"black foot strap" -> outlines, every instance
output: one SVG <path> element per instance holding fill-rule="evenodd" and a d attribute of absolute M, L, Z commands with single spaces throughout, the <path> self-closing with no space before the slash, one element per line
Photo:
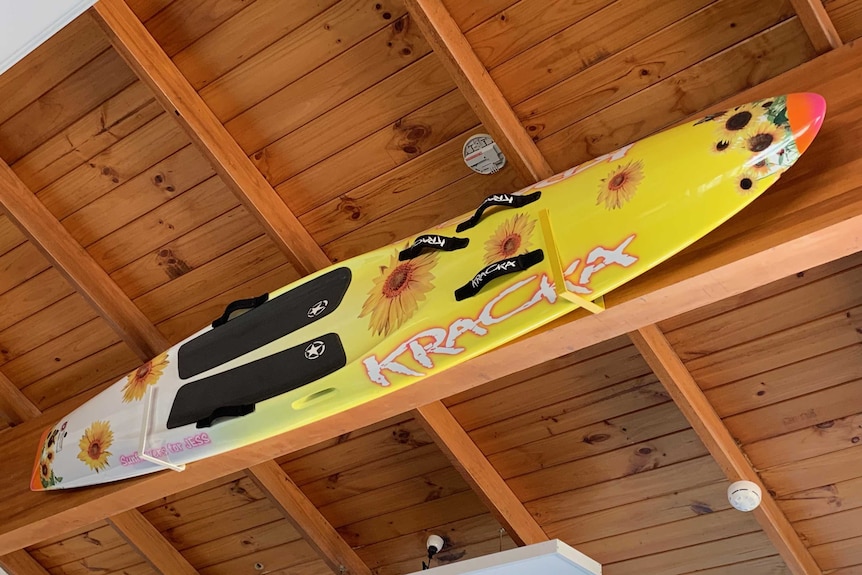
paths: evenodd
<path fill-rule="evenodd" d="M 459 288 L 455 292 L 455 300 L 460 301 L 475 296 L 490 282 L 495 279 L 506 275 L 526 270 L 530 267 L 541 262 L 544 258 L 543 250 L 539 249 L 518 256 L 498 261 L 487 266 L 473 277 L 470 282 Z"/>
<path fill-rule="evenodd" d="M 451 237 L 432 234 L 418 236 L 409 248 L 402 250 L 399 254 L 399 261 L 403 261 L 413 259 L 417 257 L 426 249 L 445 251 L 453 251 L 465 248 L 469 243 L 469 239 L 465 238 Z"/>
<path fill-rule="evenodd" d="M 539 199 L 541 195 L 540 191 L 524 195 L 504 194 L 495 194 L 487 197 L 478 208 L 471 218 L 461 223 L 456 227 L 456 231 L 460 233 L 478 225 L 485 210 L 493 206 L 497 206 L 511 208 L 518 208 L 523 207 Z"/>

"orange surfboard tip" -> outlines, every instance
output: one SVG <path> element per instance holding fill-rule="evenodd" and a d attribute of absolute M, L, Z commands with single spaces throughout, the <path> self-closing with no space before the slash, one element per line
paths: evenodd
<path fill-rule="evenodd" d="M 826 109 L 826 101 L 820 94 L 812 93 L 794 93 L 787 96 L 787 113 L 798 151 L 802 153 L 806 151 L 819 131 L 825 117 Z"/>

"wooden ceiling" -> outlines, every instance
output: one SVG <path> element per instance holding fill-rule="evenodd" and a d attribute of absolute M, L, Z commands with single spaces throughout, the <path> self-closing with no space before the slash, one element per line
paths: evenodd
<path fill-rule="evenodd" d="M 419 569 L 428 533 L 445 536 L 442 564 L 556 537 L 602 562 L 605 574 L 862 574 L 862 177 L 862 44 L 862 3 L 852 0 L 581 0 L 378 0 L 103 0 L 0 78 L 0 247 L 0 565 L 13 574 L 404 574 Z M 546 330 L 385 398 L 300 430 L 174 472 L 73 492 L 30 494 L 26 485 L 39 432 L 157 352 L 210 322 L 232 300 L 273 290 L 313 270 L 399 239 L 469 210 L 489 192 L 510 191 L 710 109 L 775 93 L 814 90 L 827 97 L 829 116 L 812 148 L 781 182 L 735 219 L 661 267 L 610 295 L 602 315 L 574 314 Z M 505 150 L 510 164 L 494 176 L 473 175 L 460 158 L 466 135 L 490 131 Z M 759 480 L 767 489 L 761 509 L 746 515 L 728 507 L 727 479 Z"/>

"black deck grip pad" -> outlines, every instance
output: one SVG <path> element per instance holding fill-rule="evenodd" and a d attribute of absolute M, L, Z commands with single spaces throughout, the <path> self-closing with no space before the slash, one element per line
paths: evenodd
<path fill-rule="evenodd" d="M 188 379 L 243 355 L 291 333 L 328 315 L 339 306 L 350 284 L 352 275 L 348 267 L 335 269 L 265 302 L 182 345 L 178 351 L 178 370 L 180 379 Z"/>
<path fill-rule="evenodd" d="M 220 414 L 239 414 L 252 412 L 254 404 L 296 389 L 313 382 L 334 372 L 346 365 L 346 356 L 338 334 L 330 333 L 277 353 L 230 370 L 183 385 L 177 392 L 167 422 L 167 428 L 171 429 L 194 423 L 201 423 L 201 427 L 208 425 Z"/>

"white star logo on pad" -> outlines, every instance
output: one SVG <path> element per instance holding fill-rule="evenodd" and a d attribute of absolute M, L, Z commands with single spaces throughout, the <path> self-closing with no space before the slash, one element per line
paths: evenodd
<path fill-rule="evenodd" d="M 305 355 L 306 359 L 313 360 L 319 358 L 325 351 L 325 344 L 321 341 L 318 340 L 311 343 L 306 347 L 305 351 Z"/>
<path fill-rule="evenodd" d="M 307 315 L 310 318 L 316 317 L 326 309 L 328 305 L 328 300 L 321 300 L 315 304 L 308 310 Z"/>

